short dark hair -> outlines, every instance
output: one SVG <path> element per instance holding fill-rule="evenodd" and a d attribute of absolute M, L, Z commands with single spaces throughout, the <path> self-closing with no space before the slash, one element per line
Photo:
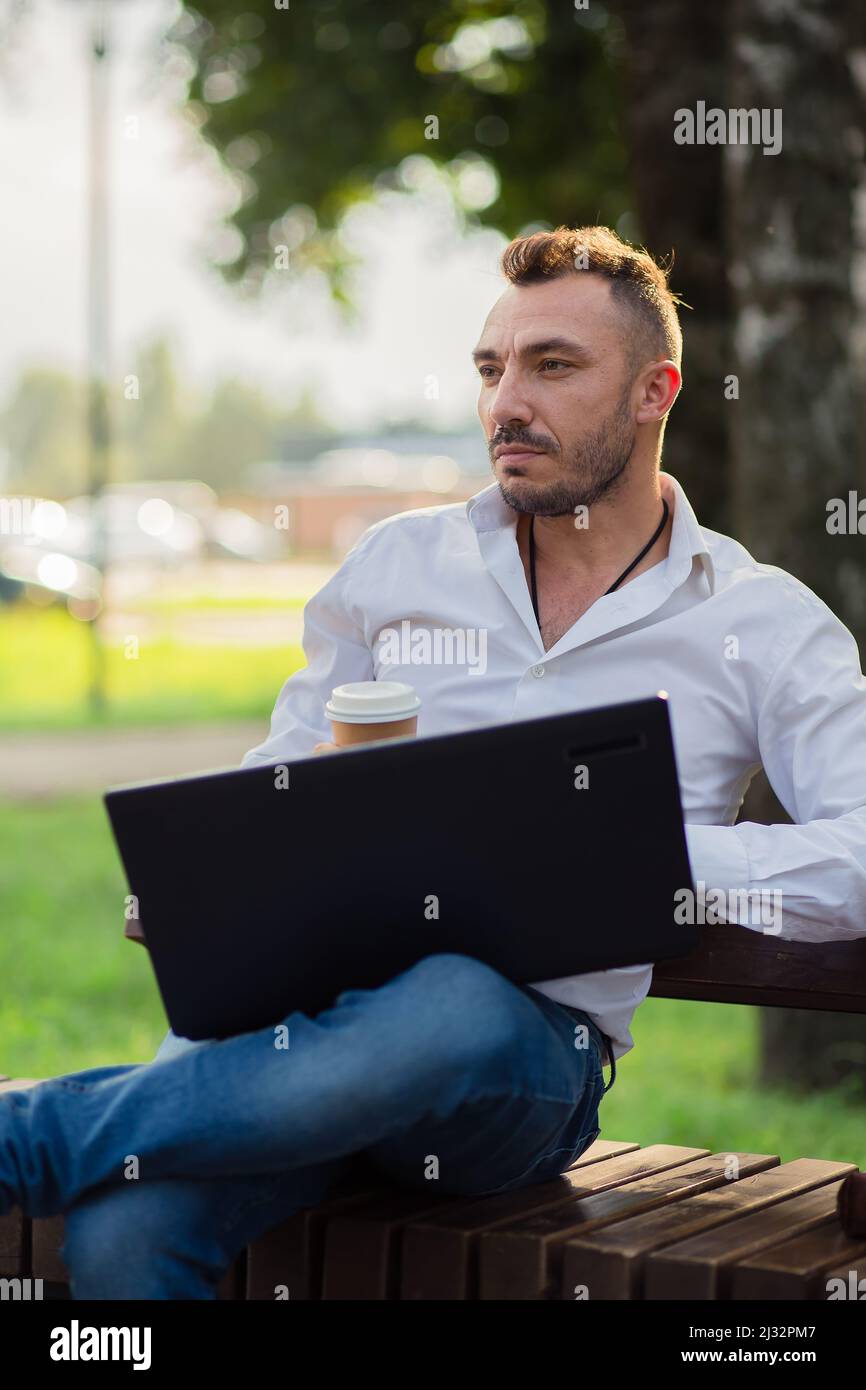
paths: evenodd
<path fill-rule="evenodd" d="M 510 283 L 521 286 L 571 274 L 592 273 L 604 276 L 611 282 L 611 294 L 639 325 L 639 333 L 633 341 L 629 355 L 635 371 L 654 356 L 670 358 L 679 366 L 682 353 L 682 335 L 677 312 L 678 297 L 670 291 L 668 280 L 670 266 L 662 267 L 644 250 L 635 248 L 606 226 L 587 226 L 579 228 L 561 226 L 552 231 L 541 231 L 513 239 L 502 254 L 501 270 Z"/>

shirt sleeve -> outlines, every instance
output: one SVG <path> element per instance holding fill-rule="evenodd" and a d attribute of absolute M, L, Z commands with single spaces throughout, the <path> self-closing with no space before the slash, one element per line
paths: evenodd
<path fill-rule="evenodd" d="M 866 937 L 866 687 L 855 639 L 841 621 L 804 585 L 793 589 L 795 612 L 779 615 L 791 637 L 773 669 L 758 712 L 757 735 L 762 764 L 773 789 L 795 824 L 766 826 L 746 821 L 731 827 L 687 825 L 686 835 L 697 891 L 725 897 L 726 907 L 718 917 L 783 939 L 816 942 Z"/>
<path fill-rule="evenodd" d="M 372 533 L 369 528 L 348 554 L 340 568 L 305 606 L 302 643 L 307 662 L 305 667 L 288 678 L 279 693 L 271 718 L 270 733 L 263 742 L 246 753 L 240 763 L 241 768 L 284 762 L 311 756 L 316 742 L 332 740 L 332 730 L 323 706 L 337 684 L 374 679 L 373 656 L 362 631 L 351 615 L 347 599 L 347 585 L 362 542 Z"/>

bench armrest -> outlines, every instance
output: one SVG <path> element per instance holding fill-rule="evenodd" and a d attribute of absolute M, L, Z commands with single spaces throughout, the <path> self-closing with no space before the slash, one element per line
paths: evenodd
<path fill-rule="evenodd" d="M 124 925 L 124 934 L 126 938 L 135 941 L 144 946 L 148 945 L 142 927 L 141 920 L 127 919 Z"/>

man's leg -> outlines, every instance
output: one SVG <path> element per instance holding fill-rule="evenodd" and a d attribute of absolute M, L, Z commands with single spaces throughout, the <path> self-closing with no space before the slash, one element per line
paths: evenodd
<path fill-rule="evenodd" d="M 570 1167 L 600 1134 L 598 1111 L 605 1085 L 600 1056 L 571 1016 L 550 1000 L 532 991 L 540 1016 L 524 1035 L 525 1046 L 534 1050 L 537 1068 L 535 1089 L 463 1104 L 446 1120 L 433 1124 L 425 1120 L 390 1136 L 365 1151 L 364 1156 L 375 1170 L 400 1185 L 434 1194 L 489 1195 L 550 1180 Z"/>
<path fill-rule="evenodd" d="M 127 1181 L 90 1190 L 66 1212 L 62 1255 L 70 1276 L 72 1297 L 77 1300 L 164 1299 L 216 1299 L 219 1282 L 235 1257 L 250 1243 L 300 1209 L 321 1202 L 358 1164 L 353 1156 L 275 1176 L 216 1179 L 166 1179 L 150 1182 Z M 212 1045 L 213 1040 L 192 1041 L 168 1031 L 152 1061 L 166 1061 L 197 1048 Z"/>
<path fill-rule="evenodd" d="M 219 1281 L 237 1254 L 251 1242 L 301 1208 L 319 1203 L 348 1172 L 355 1159 L 347 1158 L 281 1175 L 231 1179 L 169 1179 L 108 1185 L 88 1192 L 66 1212 L 62 1255 L 70 1276 L 72 1298 L 79 1300 L 145 1300 L 216 1299 Z"/>
<path fill-rule="evenodd" d="M 589 1083 L 596 1091 L 602 1075 L 594 1049 L 582 1057 L 547 1012 L 495 971 L 470 957 L 447 954 L 427 957 L 379 989 L 346 991 L 331 1008 L 311 1019 L 300 1012 L 288 1016 L 283 1030 L 270 1028 L 188 1050 L 157 1065 L 122 1067 L 55 1078 L 27 1091 L 0 1095 L 0 1209 L 18 1203 L 27 1214 L 41 1216 L 67 1210 L 91 1188 L 123 1181 L 130 1158 L 136 1158 L 140 1181 L 277 1175 L 376 1147 L 405 1131 L 448 1125 L 463 1106 L 477 1106 L 488 1116 L 501 1105 L 522 1108 L 517 1147 L 493 1154 L 508 1183 L 558 1143 L 577 1107 L 586 1104 Z"/>
<path fill-rule="evenodd" d="M 530 1098 L 524 1095 L 465 1103 L 445 1122 L 412 1126 L 359 1154 L 280 1175 L 230 1179 L 165 1179 L 150 1183 L 111 1184 L 88 1193 L 67 1212 L 64 1254 L 75 1299 L 215 1299 L 220 1279 L 236 1255 L 247 1245 L 300 1208 L 320 1203 L 344 1177 L 378 1171 L 402 1186 L 435 1195 L 488 1193 L 525 1186 L 552 1178 L 571 1164 L 598 1135 L 597 1114 L 603 1078 L 591 1051 L 574 1055 L 574 1022 L 548 1001 L 540 1001 L 562 1039 L 565 1068 L 588 1078 L 578 1105 L 540 1094 Z M 160 1049 L 159 1061 L 200 1045 L 169 1035 Z"/>

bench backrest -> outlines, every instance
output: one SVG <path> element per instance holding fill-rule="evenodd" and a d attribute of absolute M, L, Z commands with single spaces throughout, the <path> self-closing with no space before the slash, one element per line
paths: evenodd
<path fill-rule="evenodd" d="M 723 924 L 702 926 L 703 940 L 698 949 L 689 956 L 660 962 L 654 967 L 650 996 L 819 1010 L 866 1013 L 866 937 L 848 942 L 811 943 L 787 940 L 742 926 Z"/>

